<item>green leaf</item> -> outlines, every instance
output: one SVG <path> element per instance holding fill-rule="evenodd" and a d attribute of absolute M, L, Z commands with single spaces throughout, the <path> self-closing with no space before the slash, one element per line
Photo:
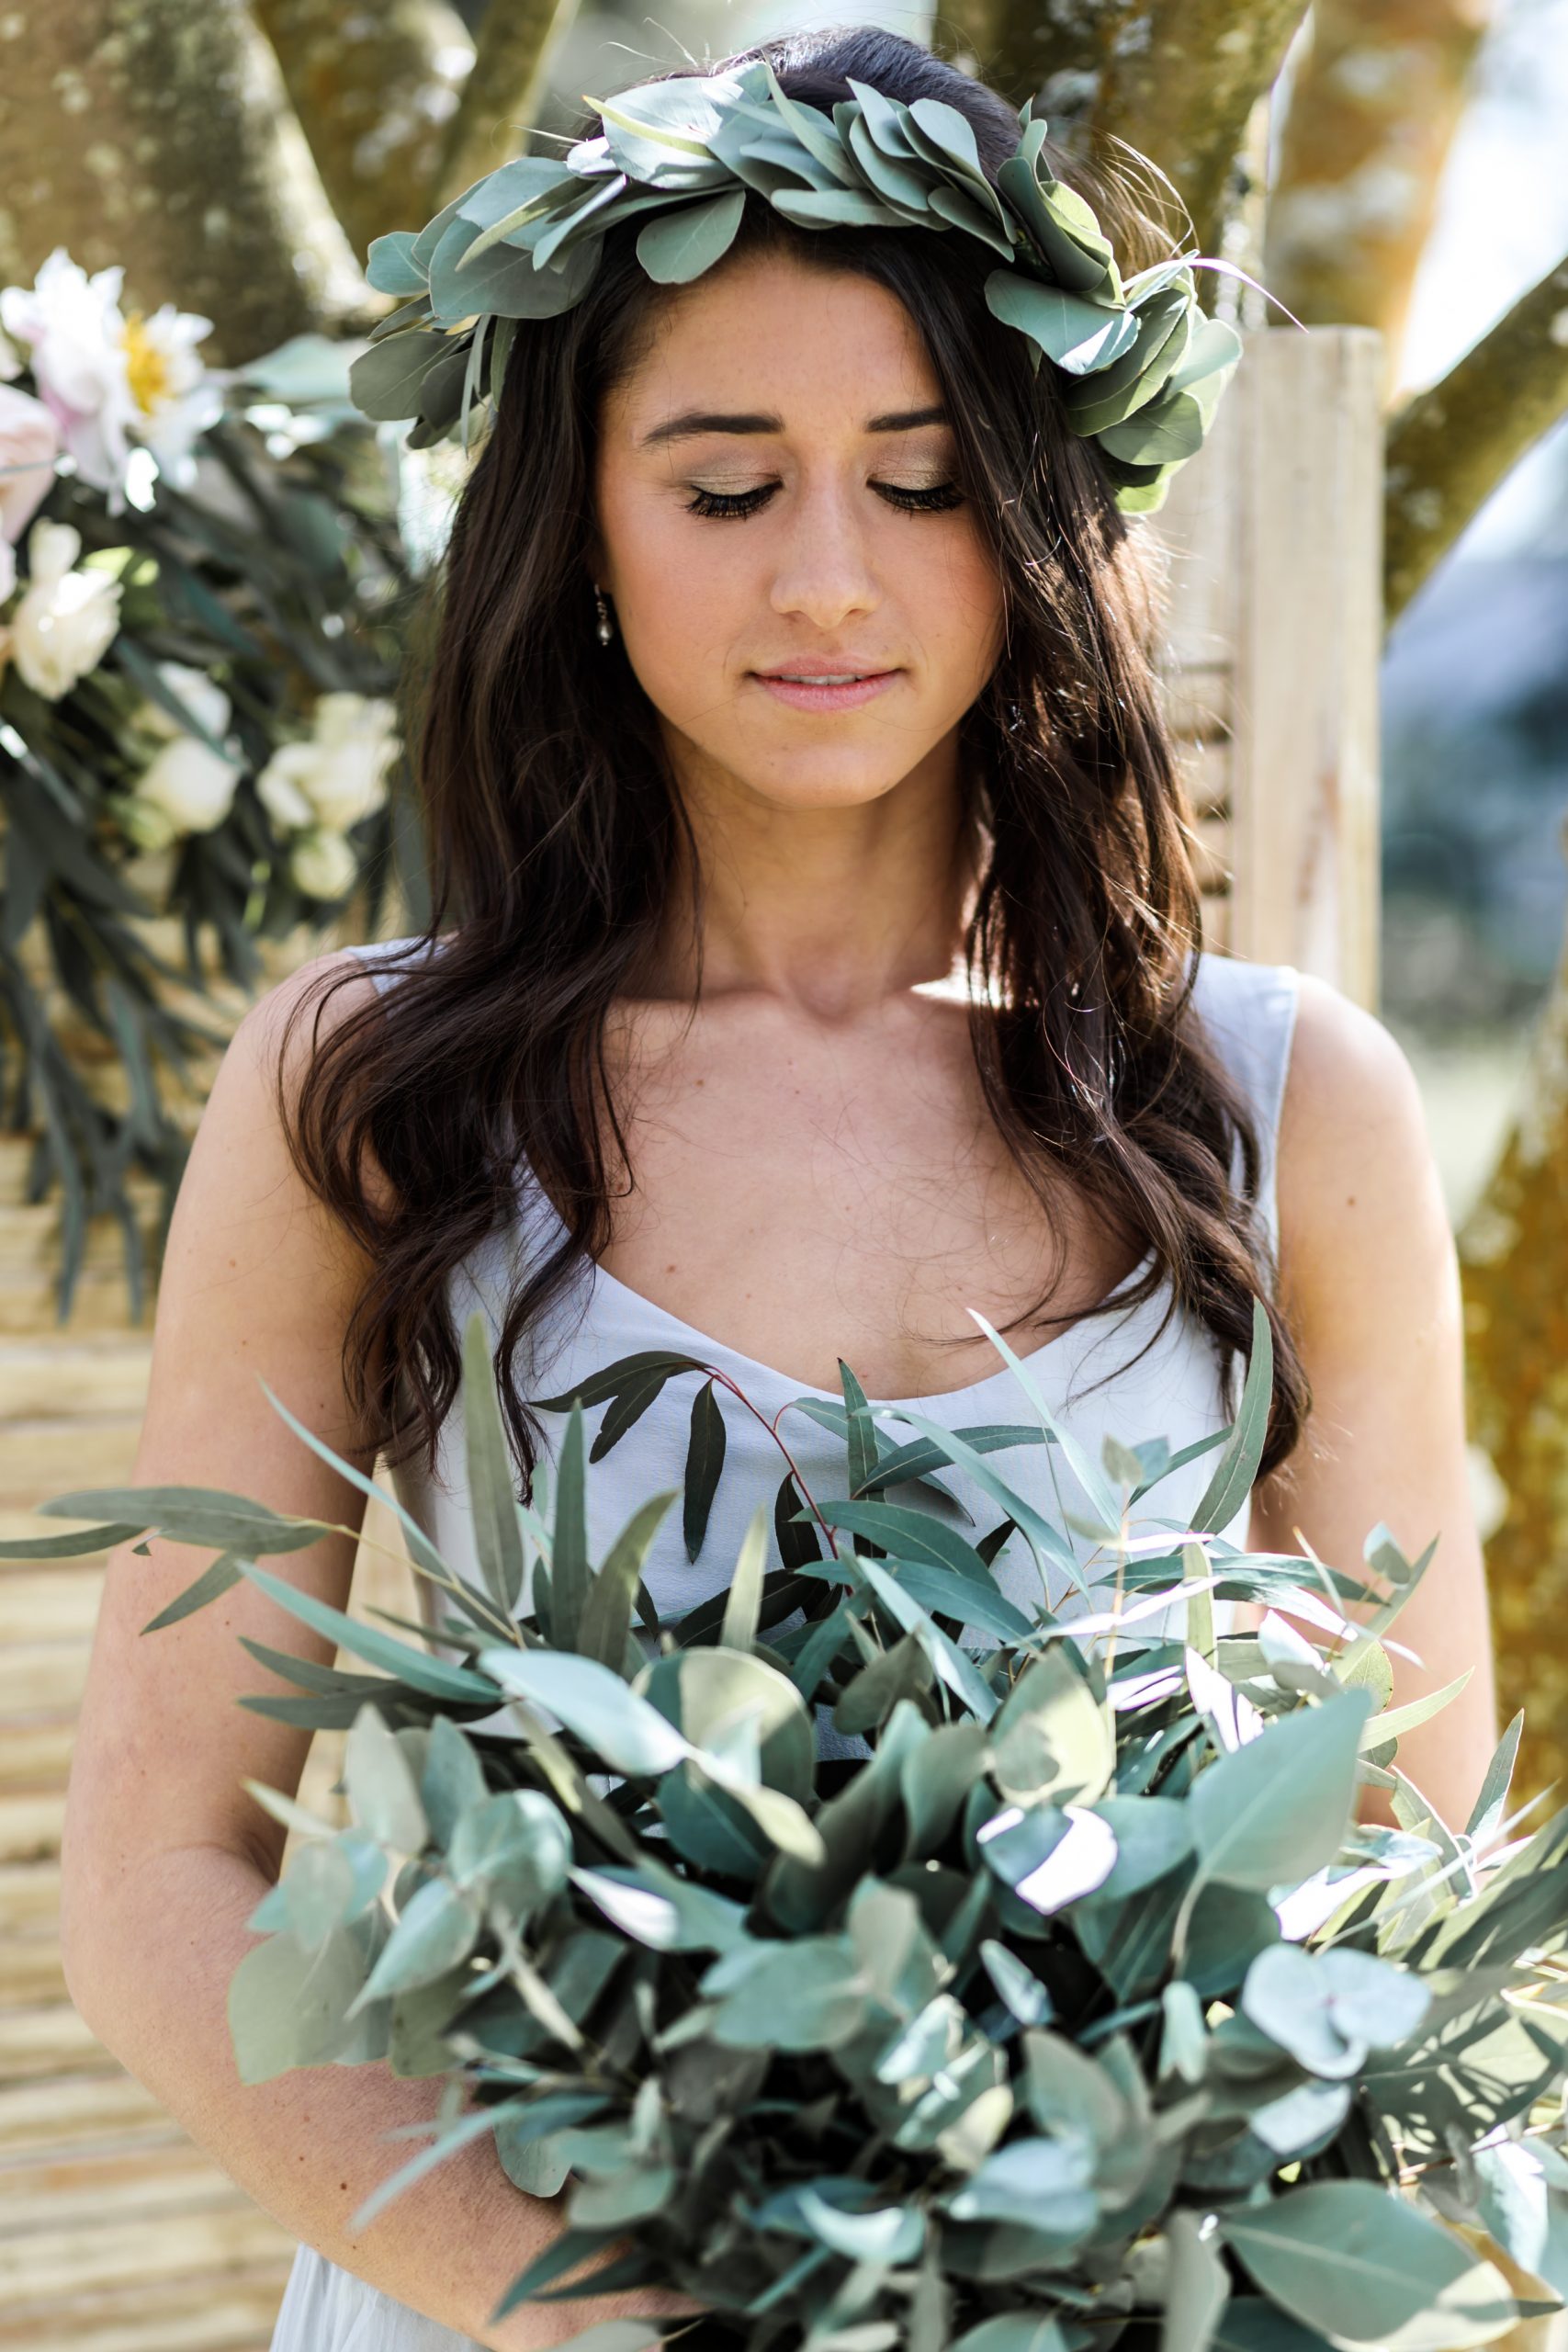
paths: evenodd
<path fill-rule="evenodd" d="M 88 1527 L 76 1532 L 51 1537 L 0 1543 L 0 1559 L 28 1562 L 79 1556 L 102 1550 L 111 1549 L 147 1532 L 149 1521 L 140 1519 L 131 1521 Z"/>
<path fill-rule="evenodd" d="M 473 1949 L 481 1923 L 479 1906 L 444 1878 L 436 1876 L 419 1886 L 405 1905 L 370 1973 L 347 2013 L 353 2016 L 377 1996 L 412 1990 L 430 1984 L 459 1965 Z"/>
<path fill-rule="evenodd" d="M 697 1358 L 666 1350 L 635 1351 L 607 1366 L 578 1385 L 571 1392 L 530 1400 L 536 1409 L 565 1413 L 575 1399 L 589 1409 L 615 1396 L 621 1389 L 649 1373 L 661 1369 L 668 1374 L 683 1370 L 707 1370 Z"/>
<path fill-rule="evenodd" d="M 1269 1321 L 1262 1300 L 1254 1295 L 1251 1350 L 1236 1419 L 1219 1461 L 1190 1523 L 1195 1532 L 1218 1532 L 1239 1511 L 1254 1485 L 1266 1438 L 1273 1390 L 1273 1349 Z"/>
<path fill-rule="evenodd" d="M 1468 1668 L 1446 1686 L 1396 1709 L 1388 1710 L 1371 1718 L 1361 1735 L 1362 1750 L 1380 1747 L 1385 1740 L 1392 1742 L 1437 1714 L 1462 1691 L 1475 1669 Z"/>
<path fill-rule="evenodd" d="M 1202 2237 L 1197 2212 L 1179 2207 L 1167 2219 L 1166 2233 L 1170 2256 L 1160 2338 L 1160 2352 L 1209 2352 L 1219 2318 L 1229 2297 L 1229 2281 L 1216 2236 Z"/>
<path fill-rule="evenodd" d="M 425 1695 L 452 1702 L 473 1702 L 494 1705 L 495 1687 L 479 1675 L 424 1654 L 375 1629 L 364 1625 L 248 1560 L 241 1563 L 242 1573 L 293 1615 L 351 1653 L 381 1667 Z"/>
<path fill-rule="evenodd" d="M 786 1471 L 775 1496 L 773 1514 L 775 1539 L 783 1566 L 795 1571 L 820 1561 L 822 1554 L 809 1524 L 796 1521 L 794 1515 L 796 1505 L 797 1487 L 794 1471 Z"/>
<path fill-rule="evenodd" d="M 944 1458 L 964 1471 L 1010 1516 L 1028 1544 L 1043 1576 L 1046 1560 L 1063 1570 L 1078 1592 L 1088 1599 L 1088 1587 L 1076 1556 L 1062 1535 L 1028 1502 L 1007 1485 L 961 1436 L 940 1422 L 903 1406 L 884 1408 L 924 1433 Z"/>
<path fill-rule="evenodd" d="M 525 1918 L 567 1885 L 573 1852 L 570 1832 L 558 1807 L 543 1791 L 525 1789 L 499 1792 L 479 1798 L 463 1812 L 451 1838 L 446 1862 L 458 1888 L 501 1903 L 513 1918 Z"/>
<path fill-rule="evenodd" d="M 726 1427 L 711 1379 L 699 1385 L 693 1399 L 684 1477 L 683 1537 L 688 1558 L 694 1563 L 701 1550 L 723 1466 L 727 1443 Z"/>
<path fill-rule="evenodd" d="M 200 1546 L 233 1550 L 251 1557 L 293 1553 L 305 1548 L 331 1531 L 326 1521 L 287 1519 L 250 1498 L 220 1490 L 182 1486 L 151 1486 L 146 1487 L 77 1489 L 38 1505 L 39 1512 L 50 1516 L 91 1518 L 111 1515 L 126 1532 L 148 1532 Z M 85 1532 L 69 1539 L 73 1545 L 85 1544 Z"/>
<path fill-rule="evenodd" d="M 743 1539 L 727 1599 L 719 1637 L 720 1647 L 749 1652 L 754 1647 L 758 1631 L 762 1577 L 767 1546 L 768 1507 L 764 1501 L 756 1507 Z"/>
<path fill-rule="evenodd" d="M 998 319 L 1025 334 L 1054 363 L 1074 375 L 1084 375 L 1111 364 L 1136 340 L 1137 327 L 1131 312 L 1111 309 L 1021 274 L 1015 266 L 991 271 L 984 283 L 987 306 Z"/>
<path fill-rule="evenodd" d="M 242 1567 L 240 1555 L 230 1550 L 218 1555 L 197 1579 L 185 1589 L 141 1629 L 142 1634 L 147 1634 L 179 1621 L 231 1589 L 241 1580 Z"/>
<path fill-rule="evenodd" d="M 344 1754 L 344 1781 L 355 1820 L 377 1840 L 410 1856 L 422 1852 L 428 1840 L 428 1826 L 418 1783 L 406 1748 L 372 1703 L 363 1703 L 348 1734 Z"/>
<path fill-rule="evenodd" d="M 654 1369 L 626 1383 L 612 1399 L 588 1453 L 589 1463 L 596 1463 L 609 1452 L 660 1396 L 670 1374 Z"/>
<path fill-rule="evenodd" d="M 363 1937 L 351 1926 L 333 1930 L 319 1951 L 309 1951 L 286 1930 L 247 1950 L 231 1975 L 226 1996 L 227 2016 L 239 2078 L 247 2086 L 268 2080 L 291 2069 L 327 2063 L 343 2040 L 348 2006 L 366 1978 Z"/>
<path fill-rule="evenodd" d="M 554 1524 L 550 1565 L 553 1638 L 564 1648 L 574 1648 L 578 1644 L 582 1616 L 589 1597 L 590 1571 L 586 1537 L 586 1499 L 582 1405 L 575 1399 L 569 1412 L 557 1468 Z"/>
<path fill-rule="evenodd" d="M 688 1743 L 666 1718 L 608 1668 L 592 1659 L 565 1652 L 494 1647 L 479 1653 L 479 1663 L 504 1691 L 543 1706 L 557 1715 L 567 1729 L 596 1752 L 610 1771 L 641 1775 L 669 1772 L 689 1754 Z"/>
<path fill-rule="evenodd" d="M 1297 2188 L 1260 2208 L 1224 2215 L 1222 2233 L 1262 2290 L 1293 2318 L 1342 2345 L 1376 2345 L 1398 2352 L 1430 2352 L 1487 2342 L 1513 2325 L 1517 2313 L 1506 2282 L 1493 2264 L 1477 2261 L 1467 2245 L 1390 2190 L 1361 2181 L 1325 2181 Z"/>
<path fill-rule="evenodd" d="M 973 1662 L 942 1630 L 898 1581 L 875 1561 L 857 1556 L 857 1566 L 884 1605 L 906 1632 L 915 1635 L 937 1673 L 980 1723 L 988 1723 L 996 1713 L 999 1702 Z"/>
<path fill-rule="evenodd" d="M 1491 1760 L 1475 1804 L 1466 1826 L 1466 1833 L 1476 1846 L 1483 1848 L 1496 1836 L 1506 1814 L 1506 1803 L 1525 1720 L 1521 1710 L 1510 1722 Z"/>
<path fill-rule="evenodd" d="M 633 1607 L 648 1550 L 676 1494 L 676 1489 L 664 1489 L 633 1510 L 592 1582 L 577 1637 L 580 1651 L 617 1671 L 626 1657 Z"/>
<path fill-rule="evenodd" d="M 487 1793 L 483 1769 L 472 1743 L 450 1717 L 438 1713 L 432 1722 L 420 1785 L 420 1795 L 433 1840 L 445 1849 L 450 1842 L 459 1818 L 468 1807 L 481 1802 Z"/>
<path fill-rule="evenodd" d="M 808 2051 L 833 2048 L 850 2041 L 864 2024 L 870 1998 L 852 1947 L 840 1936 L 799 1936 L 784 1942 L 764 1942 L 732 1951 L 714 1962 L 699 1980 L 698 1992 L 716 2007 L 706 2030 L 713 2040 L 728 2046 L 771 2051 Z"/>
<path fill-rule="evenodd" d="M 1005 1358 L 1036 1411 L 1047 1436 L 1060 1447 L 1063 1456 L 1087 1498 L 1091 1513 L 1108 1537 L 1114 1536 L 1122 1522 L 1121 1499 L 1100 1465 L 1053 1415 L 1025 1359 L 1021 1359 L 984 1317 L 971 1309 L 974 1319 Z"/>
<path fill-rule="evenodd" d="M 635 243 L 637 257 L 649 277 L 660 284 L 690 282 L 716 263 L 732 243 L 739 225 L 747 194 L 742 186 L 670 212 L 660 212 L 644 225 Z"/>
<path fill-rule="evenodd" d="M 1349 1690 L 1324 1702 L 1301 1708 L 1270 1723 L 1262 1733 L 1200 1773 L 1187 1800 L 1203 1879 L 1266 1893 L 1276 1884 L 1295 1884 L 1334 1860 L 1348 1829 L 1356 1788 L 1359 1734 L 1371 1705 L 1366 1691 Z"/>
<path fill-rule="evenodd" d="M 466 1456 L 475 1549 L 487 1590 L 505 1616 L 514 1614 L 524 1582 L 525 1562 L 511 1459 L 506 1442 L 489 1349 L 487 1319 L 481 1308 L 468 1317 L 463 1337 L 463 1378 L 461 1406 L 466 1440 Z"/>
<path fill-rule="evenodd" d="M 878 1483 L 879 1443 L 864 1390 L 851 1367 L 840 1357 L 839 1365 L 847 1417 L 846 1437 L 849 1483 L 852 1494 L 872 1489 Z"/>
<path fill-rule="evenodd" d="M 385 341 L 371 344 L 349 364 L 349 392 L 355 406 L 375 421 L 399 421 L 418 416 L 424 375 L 431 365 L 450 351 L 450 339 L 437 329 L 410 329 L 389 336 Z"/>

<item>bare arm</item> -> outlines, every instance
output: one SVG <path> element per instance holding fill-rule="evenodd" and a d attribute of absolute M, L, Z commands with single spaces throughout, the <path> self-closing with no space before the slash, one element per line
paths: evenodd
<path fill-rule="evenodd" d="M 1465 1440 L 1461 1305 L 1456 1250 L 1414 1075 L 1400 1046 L 1381 1023 L 1325 983 L 1304 975 L 1280 1136 L 1278 1180 L 1282 1300 L 1314 1394 L 1306 1430 L 1289 1461 L 1255 1491 L 1251 1535 L 1258 1546 L 1301 1551 L 1297 1530 L 1325 1561 L 1349 1573 L 1360 1572 L 1365 1535 L 1382 1520 L 1409 1557 L 1439 1538 L 1423 1582 L 1393 1632 L 1421 1663 L 1393 1656 L 1394 1706 L 1436 1690 L 1471 1669 L 1465 1690 L 1438 1715 L 1401 1738 L 1398 1764 L 1450 1827 L 1464 1826 L 1497 1736 L 1483 1559 L 1471 1498 Z"/>
<path fill-rule="evenodd" d="M 244 1580 L 217 1602 L 143 1638 L 140 1629 L 207 1566 L 209 1552 L 158 1539 L 141 1558 L 126 1544 L 110 1554 L 73 1758 L 62 1845 L 62 1934 L 67 1987 L 89 2028 L 249 2195 L 292 2233 L 402 2303 L 501 2352 L 539 2352 L 604 2318 L 682 2315 L 704 2306 L 652 2290 L 522 2307 L 491 2330 L 487 2316 L 525 2262 L 565 2226 L 565 2198 L 532 2199 L 510 2183 L 486 2135 L 444 2162 L 353 2237 L 347 2224 L 372 2189 L 424 2144 L 385 2139 L 392 2127 L 435 2114 L 442 2079 L 400 2079 L 383 2062 L 293 2071 L 259 2085 L 240 2082 L 227 2023 L 227 1983 L 256 1936 L 244 1923 L 279 1871 L 285 1834 L 240 1786 L 244 1776 L 291 1793 L 298 1789 L 310 1736 L 236 1704 L 265 1679 L 237 1635 L 331 1664 L 332 1648 Z M 151 1382 L 132 1481 L 209 1486 L 260 1498 L 285 1513 L 341 1523 L 348 1532 L 269 1565 L 334 1607 L 346 1605 L 364 1505 L 358 1491 L 295 1437 L 261 1392 L 258 1373 L 294 1413 L 361 1471 L 374 1466 L 376 1433 L 351 1426 L 339 1367 L 343 1331 L 367 1268 L 292 1170 L 272 1102 L 283 1011 L 324 957 L 271 991 L 242 1022 L 214 1084 L 176 1204 L 158 1298 Z M 372 989 L 358 975 L 322 1014 L 322 1032 Z M 295 1050 L 310 1050 L 309 1012 Z"/>

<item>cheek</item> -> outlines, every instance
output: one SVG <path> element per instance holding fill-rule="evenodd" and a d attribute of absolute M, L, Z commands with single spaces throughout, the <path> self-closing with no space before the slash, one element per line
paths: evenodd
<path fill-rule="evenodd" d="M 955 533 L 939 557 L 906 570 L 902 585 L 907 598 L 916 601 L 918 628 L 934 661 L 959 684 L 977 692 L 995 666 L 1002 647 L 1004 609 L 1001 587 L 990 551 L 972 532 Z"/>
<path fill-rule="evenodd" d="M 623 510 L 613 549 L 617 614 L 627 651 L 646 687 L 660 700 L 680 696 L 682 681 L 693 696 L 707 690 L 750 605 L 745 555 L 734 526 L 695 531 L 677 503 L 658 502 Z"/>

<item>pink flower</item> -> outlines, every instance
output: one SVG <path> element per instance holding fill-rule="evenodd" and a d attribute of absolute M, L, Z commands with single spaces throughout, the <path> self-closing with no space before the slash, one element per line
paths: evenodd
<path fill-rule="evenodd" d="M 62 437 L 56 419 L 43 402 L 6 383 L 0 383 L 0 538 L 15 547 L 53 482 Z"/>

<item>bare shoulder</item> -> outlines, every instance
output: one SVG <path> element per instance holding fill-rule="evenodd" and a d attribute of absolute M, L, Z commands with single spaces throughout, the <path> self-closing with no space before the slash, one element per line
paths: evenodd
<path fill-rule="evenodd" d="M 1341 1332 L 1351 1345 L 1382 1316 L 1409 1317 L 1430 1307 L 1434 1278 L 1442 1280 L 1452 1256 L 1451 1229 L 1426 1123 L 1419 1085 L 1404 1049 L 1382 1019 L 1315 975 L 1301 973 L 1293 1038 L 1280 1115 L 1277 1167 L 1281 1279 L 1287 1306 L 1299 1328 Z"/>

